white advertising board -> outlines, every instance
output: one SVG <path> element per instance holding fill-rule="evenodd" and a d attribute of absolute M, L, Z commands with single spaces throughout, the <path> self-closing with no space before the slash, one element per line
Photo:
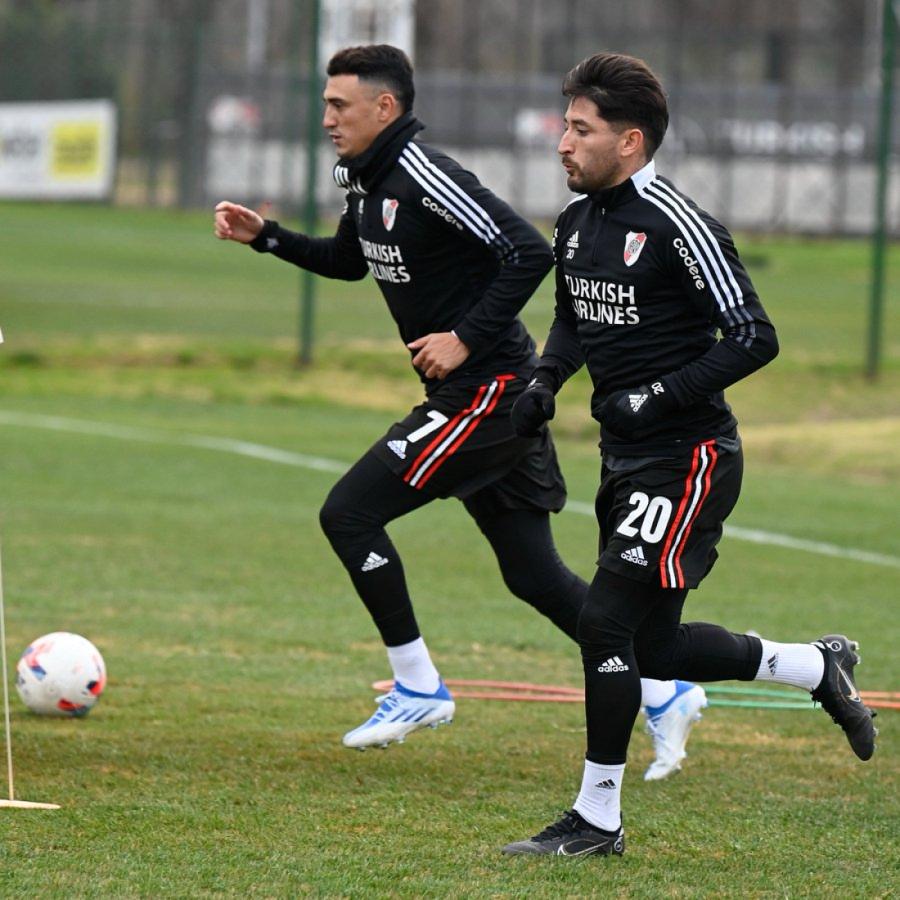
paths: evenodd
<path fill-rule="evenodd" d="M 112 192 L 115 170 L 116 108 L 110 100 L 0 104 L 0 197 L 30 199 L 104 199 Z"/>

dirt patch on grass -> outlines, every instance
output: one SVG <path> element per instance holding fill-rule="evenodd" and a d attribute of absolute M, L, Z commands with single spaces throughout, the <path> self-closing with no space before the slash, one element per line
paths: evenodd
<path fill-rule="evenodd" d="M 797 467 L 811 474 L 835 474 L 876 483 L 897 483 L 900 471 L 900 417 L 877 418 L 753 426 L 742 429 L 746 455 L 754 461 L 787 467 Z"/>

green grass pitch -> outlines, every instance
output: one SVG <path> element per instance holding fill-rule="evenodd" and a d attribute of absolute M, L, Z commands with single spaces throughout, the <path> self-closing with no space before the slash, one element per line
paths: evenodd
<path fill-rule="evenodd" d="M 209 216 L 2 203 L 6 249 L 0 256 L 0 441 L 0 525 L 10 662 L 39 633 L 65 629 L 83 633 L 101 647 L 109 670 L 108 692 L 85 720 L 48 720 L 29 715 L 12 691 L 17 797 L 61 803 L 59 812 L 0 810 L 0 895 L 51 897 L 667 897 L 896 896 L 899 821 L 897 711 L 881 712 L 879 750 L 868 765 L 855 760 L 840 730 L 820 711 L 710 708 L 693 734 L 683 774 L 657 785 L 640 780 L 651 754 L 647 737 L 635 732 L 623 798 L 629 848 L 622 860 L 505 859 L 497 848 L 540 829 L 575 799 L 584 740 L 581 706 L 460 701 L 453 727 L 415 734 L 403 745 L 359 754 L 340 748 L 340 736 L 373 709 L 370 682 L 390 674 L 373 628 L 318 528 L 317 511 L 336 474 L 203 446 L 194 437 L 240 441 L 349 464 L 419 396 L 373 283 L 319 287 L 317 363 L 311 370 L 293 368 L 297 271 L 212 239 Z M 745 434 L 748 472 L 732 525 L 880 555 L 877 564 L 726 537 L 714 572 L 688 602 L 688 616 L 791 641 L 843 630 L 862 642 L 861 688 L 899 691 L 896 618 L 900 457 L 900 322 L 894 273 L 887 311 L 884 375 L 876 385 L 861 379 L 868 248 L 860 243 L 767 240 L 738 241 L 783 343 L 779 360 L 730 393 Z M 489 549 L 458 503 L 440 502 L 392 525 L 426 638 L 444 676 L 580 684 L 578 650 L 505 591 Z M 596 450 L 583 377 L 565 389 L 556 430 L 571 499 L 589 504 L 596 486 Z M 553 520 L 557 543 L 570 565 L 589 578 L 597 551 L 592 518 L 570 510 Z M 544 336 L 553 304 L 546 284 L 525 315 L 537 338 Z"/>

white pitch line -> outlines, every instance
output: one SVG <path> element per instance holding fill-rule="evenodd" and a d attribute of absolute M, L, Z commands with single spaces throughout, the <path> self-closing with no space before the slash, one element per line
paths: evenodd
<path fill-rule="evenodd" d="M 342 474 L 347 471 L 348 465 L 332 459 L 303 454 L 245 441 L 210 436 L 168 433 L 161 430 L 76 419 L 65 417 L 0 410 L 0 424 L 114 438 L 123 440 L 207 449 L 311 470 Z M 725 524 L 725 536 L 738 540 L 796 550 L 824 556 L 847 559 L 875 565 L 900 568 L 900 557 L 793 537 L 787 535 Z M 592 504 L 570 499 L 564 511 L 594 517 L 594 508 Z"/>
<path fill-rule="evenodd" d="M 302 454 L 244 441 L 209 436 L 169 433 L 141 427 L 127 426 L 47 415 L 22 413 L 0 410 L 0 424 L 76 433 L 142 442 L 194 447 L 227 452 L 232 454 L 315 470 L 341 474 L 347 471 L 347 465 L 331 459 Z"/>

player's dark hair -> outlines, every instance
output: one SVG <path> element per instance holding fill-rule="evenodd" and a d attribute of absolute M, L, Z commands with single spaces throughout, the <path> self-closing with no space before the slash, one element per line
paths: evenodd
<path fill-rule="evenodd" d="M 562 93 L 569 98 L 584 97 L 595 103 L 601 118 L 612 124 L 628 125 L 639 128 L 643 132 L 648 160 L 652 158 L 663 140 L 669 121 L 666 97 L 659 80 L 643 60 L 618 53 L 598 53 L 580 62 L 565 77 Z"/>
<path fill-rule="evenodd" d="M 398 48 L 385 44 L 377 44 L 344 48 L 330 58 L 326 71 L 328 76 L 345 75 L 357 75 L 360 81 L 376 84 L 384 87 L 397 98 L 404 112 L 411 112 L 415 94 L 412 65 L 406 54 Z"/>

